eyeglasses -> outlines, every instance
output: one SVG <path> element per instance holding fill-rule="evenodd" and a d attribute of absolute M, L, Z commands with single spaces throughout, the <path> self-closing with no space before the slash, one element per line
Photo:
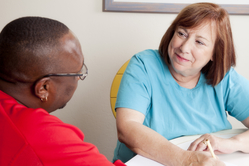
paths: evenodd
<path fill-rule="evenodd" d="M 84 63 L 83 66 L 80 72 L 81 73 L 54 73 L 48 74 L 42 77 L 42 78 L 46 77 L 55 76 L 77 76 L 82 80 L 84 80 L 88 74 L 88 69 L 86 65 Z"/>

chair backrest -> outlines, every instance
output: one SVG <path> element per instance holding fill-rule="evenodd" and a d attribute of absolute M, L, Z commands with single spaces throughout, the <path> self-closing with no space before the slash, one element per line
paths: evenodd
<path fill-rule="evenodd" d="M 126 61 L 118 71 L 113 80 L 110 93 L 110 99 L 111 107 L 114 117 L 116 118 L 115 106 L 116 100 L 117 95 L 120 83 L 124 72 L 130 60 L 129 60 L 127 61 Z"/>

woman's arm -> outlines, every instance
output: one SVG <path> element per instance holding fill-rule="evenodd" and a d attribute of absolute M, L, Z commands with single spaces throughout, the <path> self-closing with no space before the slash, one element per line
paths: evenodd
<path fill-rule="evenodd" d="M 206 134 L 197 139 L 192 143 L 188 149 L 188 150 L 193 151 L 205 151 L 207 150 L 207 146 L 202 143 L 205 139 L 209 139 L 214 150 L 216 154 L 227 154 L 232 153 L 236 151 L 240 151 L 245 153 L 249 153 L 249 130 L 246 131 L 233 137 L 226 139 L 214 136 L 215 135 Z M 248 129 L 249 127 L 249 117 L 242 121 L 242 122 Z"/>
<path fill-rule="evenodd" d="M 193 164 L 197 166 L 201 163 L 205 165 L 205 163 L 210 166 L 219 165 L 224 165 L 221 161 L 213 159 L 208 153 L 198 152 L 192 152 L 183 150 L 170 142 L 162 136 L 153 130 L 143 125 L 143 123 L 145 116 L 141 113 L 137 111 L 131 109 L 123 108 L 117 108 L 117 114 L 116 118 L 117 123 L 118 137 L 119 141 L 123 143 L 134 152 L 143 156 L 151 159 L 168 166 L 185 166 Z"/>
<path fill-rule="evenodd" d="M 238 144 L 237 147 L 238 145 L 238 150 L 236 151 L 240 151 L 245 153 L 249 153 L 249 130 L 247 130 L 247 131 L 233 137 L 236 141 L 237 140 Z M 249 117 L 246 118 L 246 119 L 241 122 L 244 124 L 248 129 L 249 127 Z"/>

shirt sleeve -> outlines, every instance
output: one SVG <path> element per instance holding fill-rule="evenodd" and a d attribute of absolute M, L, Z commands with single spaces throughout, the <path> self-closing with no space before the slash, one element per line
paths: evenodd
<path fill-rule="evenodd" d="M 120 160 L 118 160 L 114 162 L 114 165 L 117 166 L 127 166 Z"/>
<path fill-rule="evenodd" d="M 145 62 L 138 56 L 140 55 L 134 55 L 131 59 L 123 75 L 120 85 L 117 97 L 115 108 L 121 107 L 128 108 L 138 111 L 146 115 L 148 108 L 150 104 L 150 92 L 151 94 L 150 82 L 148 78 L 148 74 L 146 68 Z"/>
<path fill-rule="evenodd" d="M 249 81 L 245 78 L 239 74 L 232 68 L 231 68 L 227 75 L 226 75 L 224 80 L 223 83 L 222 82 L 225 91 L 224 93 L 226 104 L 226 109 L 230 115 L 234 117 L 240 121 L 242 121 L 249 117 Z"/>

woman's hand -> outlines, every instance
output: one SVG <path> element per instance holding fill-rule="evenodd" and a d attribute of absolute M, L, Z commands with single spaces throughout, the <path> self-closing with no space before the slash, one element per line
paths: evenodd
<path fill-rule="evenodd" d="M 185 166 L 225 166 L 225 164 L 221 161 L 217 159 L 214 159 L 211 155 L 210 153 L 206 152 L 189 151 L 186 151 L 187 155 L 186 155 L 187 157 L 182 165 Z"/>
<path fill-rule="evenodd" d="M 215 154 L 227 154 L 232 153 L 236 151 L 237 151 L 236 146 L 234 145 L 238 144 L 238 143 L 237 139 L 233 138 L 226 139 L 214 136 L 215 135 L 205 134 L 204 134 L 193 142 L 191 144 L 188 149 L 190 151 L 209 151 L 208 147 L 203 142 L 207 139 L 209 140 L 211 145 L 213 149 Z"/>

